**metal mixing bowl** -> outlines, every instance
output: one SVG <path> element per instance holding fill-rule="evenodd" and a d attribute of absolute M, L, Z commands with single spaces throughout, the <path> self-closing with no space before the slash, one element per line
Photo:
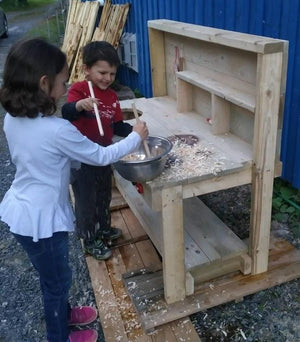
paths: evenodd
<path fill-rule="evenodd" d="M 164 169 L 165 164 L 167 159 L 167 155 L 172 148 L 172 144 L 169 139 L 157 136 L 148 136 L 147 141 L 150 151 L 151 157 L 147 159 L 144 148 L 142 143 L 136 152 L 135 151 L 117 162 L 114 165 L 115 168 L 122 177 L 130 181 L 135 182 L 140 182 L 140 183 L 152 180 L 161 174 Z"/>

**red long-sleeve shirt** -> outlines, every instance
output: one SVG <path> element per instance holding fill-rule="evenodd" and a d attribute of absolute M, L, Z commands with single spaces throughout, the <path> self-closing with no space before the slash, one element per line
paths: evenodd
<path fill-rule="evenodd" d="M 72 122 L 82 134 L 86 136 L 91 140 L 103 146 L 109 146 L 112 142 L 112 138 L 114 133 L 113 128 L 114 123 L 122 120 L 122 114 L 116 93 L 111 89 L 102 90 L 97 87 L 93 87 L 95 96 L 99 101 L 98 107 L 101 121 L 104 133 L 104 136 L 100 136 L 95 114 L 94 112 L 89 112 L 84 115 L 80 115 L 77 119 L 72 121 Z M 67 98 L 67 102 L 76 102 L 82 99 L 90 97 L 89 87 L 87 81 L 82 81 L 73 84 L 68 92 Z"/>

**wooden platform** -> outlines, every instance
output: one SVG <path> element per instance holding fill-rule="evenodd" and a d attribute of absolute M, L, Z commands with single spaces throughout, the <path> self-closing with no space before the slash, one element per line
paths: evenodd
<path fill-rule="evenodd" d="M 291 244 L 284 240 L 272 237 L 270 245 L 269 268 L 267 272 L 259 275 L 244 275 L 239 272 L 232 273 L 222 277 L 217 278 L 208 282 L 204 282 L 195 289 L 195 293 L 187 297 L 183 300 L 172 304 L 166 304 L 164 299 L 162 286 L 163 282 L 161 272 L 150 272 L 145 271 L 125 276 L 128 291 L 133 301 L 138 312 L 145 330 L 149 331 L 155 327 L 188 315 L 235 300 L 239 300 L 245 296 L 252 294 L 297 278 L 300 276 L 300 251 L 295 249 Z"/>
<path fill-rule="evenodd" d="M 180 342 L 184 341 L 199 342 L 201 341 L 192 324 L 188 316 L 174 321 L 151 330 L 150 334 L 146 334 L 140 319 L 130 298 L 126 290 L 122 277 L 123 274 L 128 274 L 138 269 L 161 269 L 161 261 L 159 256 L 148 237 L 142 229 L 140 224 L 126 204 L 115 189 L 113 193 L 112 208 L 112 225 L 123 229 L 123 237 L 118 240 L 118 246 L 113 248 L 113 256 L 108 261 L 104 262 L 98 261 L 88 255 L 86 259 L 91 279 L 100 318 L 106 342 L 132 342 L 136 341 L 143 342 Z"/>
<path fill-rule="evenodd" d="M 194 294 L 177 303 L 167 305 L 163 298 L 162 263 L 159 255 L 138 221 L 124 200 L 120 209 L 121 195 L 114 189 L 112 205 L 112 225 L 119 227 L 123 230 L 123 236 L 113 250 L 113 257 L 105 262 L 100 262 L 89 256 L 86 259 L 90 274 L 100 318 L 106 342 L 120 341 L 125 342 L 137 341 L 146 342 L 175 342 L 188 341 L 197 342 L 201 341 L 190 320 L 189 315 L 230 301 L 239 300 L 245 296 L 300 277 L 300 252 L 286 241 L 272 237 L 270 244 L 269 263 L 269 271 L 259 275 L 243 275 L 239 272 L 233 272 L 225 276 L 205 282 L 197 286 Z"/>

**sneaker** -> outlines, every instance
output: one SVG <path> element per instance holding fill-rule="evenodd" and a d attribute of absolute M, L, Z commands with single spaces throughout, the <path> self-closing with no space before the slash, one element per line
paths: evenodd
<path fill-rule="evenodd" d="M 103 241 L 98 239 L 94 242 L 90 243 L 86 243 L 84 244 L 84 248 L 85 252 L 93 256 L 95 259 L 100 260 L 106 260 L 111 257 L 112 253 L 110 249 L 105 245 Z"/>
<path fill-rule="evenodd" d="M 87 306 L 83 306 L 79 307 L 76 307 L 72 308 L 70 314 L 70 318 L 68 322 L 69 325 L 78 325 L 78 326 L 82 325 L 86 325 L 92 323 L 97 317 L 97 311 L 93 307 Z"/>
<path fill-rule="evenodd" d="M 100 237 L 101 239 L 110 240 L 114 240 L 122 236 L 122 230 L 118 228 L 114 228 L 112 227 L 109 229 L 105 229 L 107 230 L 100 231 Z"/>
<path fill-rule="evenodd" d="M 90 330 L 73 331 L 70 333 L 69 338 L 69 342 L 96 342 L 98 338 L 98 332 L 93 329 L 88 329 Z"/>

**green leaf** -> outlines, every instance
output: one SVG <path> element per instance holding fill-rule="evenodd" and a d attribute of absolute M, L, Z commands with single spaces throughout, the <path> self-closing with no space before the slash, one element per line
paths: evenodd
<path fill-rule="evenodd" d="M 280 208 L 280 212 L 283 213 L 289 212 L 288 211 L 289 206 L 287 204 L 283 204 Z"/>
<path fill-rule="evenodd" d="M 276 197 L 272 199 L 272 204 L 275 209 L 279 209 L 282 204 L 283 200 L 283 199 L 279 197 Z"/>
<path fill-rule="evenodd" d="M 277 214 L 273 215 L 273 219 L 279 222 L 283 222 L 281 221 L 284 219 L 284 215 L 281 213 L 275 213 Z"/>
<path fill-rule="evenodd" d="M 284 186 L 280 188 L 280 193 L 281 191 L 282 196 L 288 199 L 294 195 L 295 195 L 296 191 L 295 189 L 288 187 Z"/>
<path fill-rule="evenodd" d="M 293 207 L 291 206 L 287 208 L 286 213 L 290 213 L 290 214 L 295 212 L 297 210 Z"/>

